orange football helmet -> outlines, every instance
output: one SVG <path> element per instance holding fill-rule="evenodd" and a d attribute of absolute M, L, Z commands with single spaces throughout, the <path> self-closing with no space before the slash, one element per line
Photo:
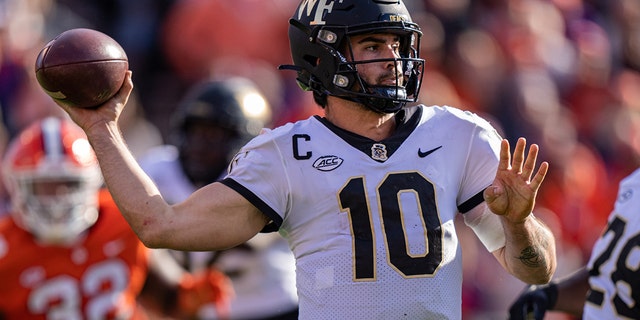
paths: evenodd
<path fill-rule="evenodd" d="M 17 225 L 28 231 L 41 241 L 48 244 L 64 245 L 69 244 L 96 222 L 98 215 L 98 191 L 102 184 L 102 177 L 96 157 L 83 131 L 72 122 L 63 118 L 47 117 L 29 126 L 10 142 L 2 166 L 4 180 L 10 195 L 13 208 L 12 213 Z"/>

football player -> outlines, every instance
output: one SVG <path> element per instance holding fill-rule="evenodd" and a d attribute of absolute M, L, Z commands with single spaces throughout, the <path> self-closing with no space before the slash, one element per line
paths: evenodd
<path fill-rule="evenodd" d="M 187 250 L 218 250 L 241 245 L 260 232 L 277 231 L 286 238 L 296 260 L 296 278 L 300 319 L 460 319 L 462 272 L 460 245 L 454 227 L 454 219 L 460 212 L 465 221 L 506 270 L 525 283 L 546 284 L 556 269 L 555 241 L 549 229 L 532 213 L 536 195 L 549 167 L 545 161 L 536 169 L 538 146 L 533 143 L 525 157 L 526 139 L 519 138 L 512 157 L 508 140 L 502 139 L 491 125 L 477 115 L 451 107 L 415 105 L 425 62 L 419 55 L 421 32 L 402 1 L 358 0 L 303 0 L 291 17 L 289 31 L 293 65 L 282 68 L 295 70 L 301 88 L 312 91 L 316 102 L 324 109 L 324 117 L 316 116 L 266 131 L 247 143 L 232 160 L 229 173 L 221 181 L 205 185 L 177 204 L 167 203 L 127 149 L 116 121 L 134 85 L 129 72 L 121 91 L 113 99 L 94 110 L 75 108 L 60 104 L 85 131 L 97 152 L 106 182 L 130 224 L 147 246 Z"/>
<path fill-rule="evenodd" d="M 271 109 L 266 99 L 251 80 L 240 77 L 233 77 L 222 80 L 207 80 L 197 84 L 185 95 L 172 116 L 171 144 L 155 147 L 139 160 L 140 165 L 156 184 L 163 197 L 170 203 L 177 203 L 185 199 L 196 190 L 223 177 L 230 161 L 241 146 L 258 133 L 271 119 Z M 284 239 L 276 233 L 261 233 L 242 245 L 219 252 L 203 251 L 195 252 L 169 251 L 188 271 L 196 273 L 209 268 L 216 268 L 226 273 L 231 279 L 235 294 L 230 304 L 229 317 L 233 319 L 298 319 L 297 298 L 295 284 L 295 262 L 292 253 Z M 211 319 L 216 317 L 206 305 L 199 313 L 202 318 Z"/>
<path fill-rule="evenodd" d="M 123 218 L 107 190 L 102 188 L 102 176 L 93 151 L 81 129 L 68 119 L 49 117 L 30 125 L 10 143 L 2 165 L 2 174 L 11 197 L 12 213 L 0 219 L 0 273 L 3 278 L 0 282 L 0 319 L 146 319 L 149 314 L 145 309 L 139 307 L 137 301 L 149 272 L 154 271 L 165 280 L 163 290 L 174 292 L 182 299 L 192 298 L 196 292 L 205 292 L 199 299 L 192 299 L 191 304 L 203 304 L 215 301 L 224 302 L 226 278 L 216 274 L 190 275 L 160 255 L 150 253 Z M 175 303 L 172 315 L 193 315 L 192 310 L 180 309 L 184 304 Z"/>

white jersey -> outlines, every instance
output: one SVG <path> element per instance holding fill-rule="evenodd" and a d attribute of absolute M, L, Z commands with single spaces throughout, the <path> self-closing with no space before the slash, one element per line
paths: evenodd
<path fill-rule="evenodd" d="M 613 210 L 608 219 L 608 226 L 600 238 L 596 241 L 588 264 L 590 289 L 588 293 L 583 314 L 583 319 L 640 319 L 640 176 L 640 168 L 629 176 L 621 181 L 616 202 Z"/>
<path fill-rule="evenodd" d="M 240 193 L 271 218 L 277 229 L 288 240 L 296 258 L 297 278 L 301 319 L 460 319 L 462 273 L 460 248 L 454 227 L 454 217 L 459 212 L 465 212 L 483 202 L 482 192 L 494 179 L 499 159 L 500 137 L 489 123 L 474 114 L 449 107 L 430 107 L 418 106 L 401 111 L 398 116 L 400 121 L 394 136 L 379 142 L 346 132 L 317 116 L 266 132 L 249 142 L 232 161 L 229 174 L 222 182 Z"/>
<path fill-rule="evenodd" d="M 259 234 L 241 246 L 224 251 L 215 257 L 215 267 L 229 275 L 236 295 L 231 301 L 229 319 L 246 319 L 267 317 L 295 309 L 298 303 L 295 284 L 295 264 L 293 255 L 284 240 L 276 234 Z M 164 145 L 153 148 L 139 160 L 141 166 L 155 183 L 163 197 L 170 203 L 181 202 L 196 190 L 184 172 L 179 162 L 179 154 L 176 147 L 169 145 Z M 191 272 L 196 272 L 208 267 L 216 252 L 188 252 L 188 266 Z M 203 308 L 200 313 L 203 319 L 215 319 L 217 316 L 211 308 Z M 170 251 L 179 262 L 186 264 L 185 252 Z"/>

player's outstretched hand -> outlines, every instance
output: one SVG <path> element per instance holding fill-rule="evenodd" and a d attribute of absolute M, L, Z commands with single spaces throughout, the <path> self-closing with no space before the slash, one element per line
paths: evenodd
<path fill-rule="evenodd" d="M 525 155 L 526 140 L 523 138 L 519 138 L 516 145 L 512 161 L 511 156 L 509 142 L 505 139 L 501 142 L 500 160 L 493 184 L 486 189 L 484 193 L 485 200 L 491 211 L 496 214 L 501 215 L 513 223 L 519 223 L 525 220 L 532 211 L 535 205 L 535 200 L 538 190 L 546 175 L 548 168 L 548 162 L 543 162 L 535 174 L 533 174 L 539 149 L 536 144 L 532 144 L 529 149 L 529 152 L 525 160 Z"/>
<path fill-rule="evenodd" d="M 557 299 L 557 287 L 553 284 L 548 285 L 538 286 L 528 286 L 525 290 L 511 306 L 509 310 L 509 320 L 520 320 L 531 319 L 530 315 L 532 315 L 534 320 L 542 320 L 547 310 L 552 309 L 556 303 Z"/>
<path fill-rule="evenodd" d="M 127 71 L 123 84 L 118 93 L 101 105 L 94 108 L 80 108 L 67 105 L 58 100 L 54 100 L 65 112 L 69 114 L 70 118 L 86 132 L 94 126 L 117 121 L 123 109 L 126 104 L 133 89 L 132 73 L 131 71 Z"/>

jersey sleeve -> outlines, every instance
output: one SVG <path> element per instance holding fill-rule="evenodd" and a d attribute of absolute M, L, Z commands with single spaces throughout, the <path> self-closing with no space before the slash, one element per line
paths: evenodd
<path fill-rule="evenodd" d="M 239 193 L 271 219 L 274 225 L 264 231 L 273 231 L 281 225 L 289 204 L 289 191 L 288 175 L 285 169 L 284 160 L 276 143 L 272 137 L 271 131 L 267 131 L 254 139 L 239 151 L 230 163 L 228 174 L 221 182 Z"/>
<path fill-rule="evenodd" d="M 482 193 L 494 180 L 499 161 L 500 146 L 502 138 L 492 125 L 488 122 L 475 114 L 468 112 L 464 112 L 476 125 L 475 132 L 471 133 L 469 146 L 463 179 L 458 197 L 460 205 L 461 212 L 464 213 L 472 209 L 483 201 Z"/>
<path fill-rule="evenodd" d="M 471 135 L 467 160 L 458 200 L 462 202 L 458 208 L 464 215 L 465 224 L 471 228 L 488 251 L 492 252 L 504 246 L 506 242 L 502 225 L 498 217 L 487 208 L 484 202 L 483 192 L 494 180 L 499 161 L 500 146 L 502 138 L 492 125 L 487 121 L 473 113 L 465 112 L 472 122 L 476 124 L 475 132 Z"/>

